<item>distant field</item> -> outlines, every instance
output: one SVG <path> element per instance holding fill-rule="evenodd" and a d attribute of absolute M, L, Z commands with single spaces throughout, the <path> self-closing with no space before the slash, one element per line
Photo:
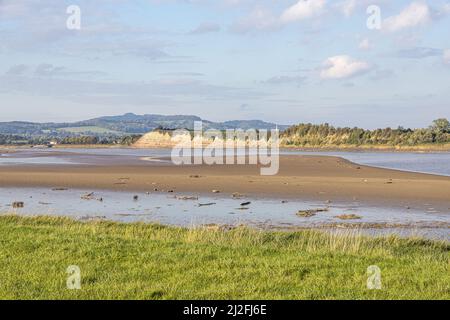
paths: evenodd
<path fill-rule="evenodd" d="M 87 132 L 106 134 L 123 134 L 123 132 L 117 131 L 95 126 L 82 126 L 80 127 L 69 127 L 57 129 L 59 131 L 61 131 L 73 133 L 89 133 Z"/>
<path fill-rule="evenodd" d="M 200 229 L 187 229 L 145 224 L 124 224 L 109 222 L 78 222 L 65 218 L 0 216 L 0 299 L 450 299 L 449 244 L 418 239 L 380 238 L 367 238 L 349 232 L 337 235 L 313 231 L 289 232 L 261 232 L 244 228 L 226 231 L 214 226 Z M 72 265 L 78 266 L 81 273 L 81 290 L 67 290 L 67 268 Z M 368 266 L 377 266 L 381 272 L 381 289 L 368 290 Z"/>

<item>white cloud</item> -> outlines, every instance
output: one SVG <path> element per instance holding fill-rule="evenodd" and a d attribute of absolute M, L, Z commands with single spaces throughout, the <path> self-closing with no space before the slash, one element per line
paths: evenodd
<path fill-rule="evenodd" d="M 339 4 L 339 7 L 343 14 L 347 17 L 351 16 L 357 5 L 356 0 L 345 0 Z"/>
<path fill-rule="evenodd" d="M 359 48 L 362 50 L 368 50 L 372 47 L 371 46 L 370 42 L 368 38 L 364 38 L 364 40 L 363 38 L 359 44 Z"/>
<path fill-rule="evenodd" d="M 450 13 L 450 3 L 447 3 L 443 5 L 442 10 L 443 13 L 448 14 Z"/>
<path fill-rule="evenodd" d="M 280 27 L 278 19 L 274 17 L 271 11 L 264 8 L 255 8 L 250 14 L 250 15 L 236 22 L 231 26 L 231 31 L 239 33 L 245 33 L 255 31 L 271 31 L 275 30 Z"/>
<path fill-rule="evenodd" d="M 293 22 L 303 20 L 317 15 L 321 13 L 326 4 L 326 0 L 300 0 L 294 5 L 288 8 L 282 13 L 281 17 L 281 21 L 285 23 Z"/>
<path fill-rule="evenodd" d="M 371 68 L 367 62 L 361 61 L 356 60 L 347 55 L 341 55 L 328 58 L 323 64 L 323 68 L 321 72 L 321 78 L 326 79 L 340 79 L 347 78 L 361 74 L 369 70 Z"/>
<path fill-rule="evenodd" d="M 400 14 L 390 17 L 384 20 L 382 28 L 387 31 L 393 32 L 398 31 L 404 29 L 413 28 L 419 26 L 424 25 L 431 21 L 431 10 L 425 2 L 412 2 L 409 6 L 402 10 Z"/>
<path fill-rule="evenodd" d="M 448 50 L 444 50 L 443 58 L 445 63 L 450 65 L 450 49 L 446 49 Z"/>

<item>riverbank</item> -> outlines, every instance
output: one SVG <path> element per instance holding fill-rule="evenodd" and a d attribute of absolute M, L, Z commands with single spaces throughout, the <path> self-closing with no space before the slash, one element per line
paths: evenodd
<path fill-rule="evenodd" d="M 314 146 L 315 145 L 307 146 L 309 145 L 302 146 L 288 145 L 284 144 L 279 147 L 286 150 L 305 151 L 334 151 L 357 152 L 419 152 L 417 153 L 425 152 L 423 153 L 432 152 L 450 152 L 450 144 L 440 144 L 420 145 L 414 146 L 398 145 L 394 146 L 390 145 L 336 145 Z"/>
<path fill-rule="evenodd" d="M 0 231 L 2 238 L 0 249 L 0 299 L 261 299 L 450 299 L 449 247 L 448 243 L 413 239 L 360 237 L 357 233 L 328 234 L 316 231 L 286 232 L 262 232 L 241 228 L 228 231 L 213 227 L 193 230 L 144 224 L 124 224 L 108 222 L 78 222 L 65 218 L 0 216 Z M 81 290 L 67 290 L 67 267 L 77 265 L 81 272 Z M 376 265 L 381 271 L 381 290 L 367 290 L 368 266 Z"/>
<path fill-rule="evenodd" d="M 390 145 L 322 145 L 324 146 L 308 145 L 300 146 L 285 144 L 280 144 L 280 150 L 299 151 L 334 151 L 357 152 L 417 152 L 421 153 L 434 152 L 450 152 L 450 144 L 433 144 L 412 146 L 402 145 L 398 145 L 394 146 Z M 60 144 L 54 145 L 50 148 L 63 149 L 93 149 L 124 148 L 149 149 L 172 148 L 176 144 L 170 143 L 163 143 L 160 142 L 152 144 L 145 144 L 145 148 L 136 144 L 132 145 L 108 144 L 85 144 L 81 145 L 77 144 Z M 0 145 L 0 149 L 10 150 L 11 149 L 25 149 L 32 148 L 34 145 Z"/>
<path fill-rule="evenodd" d="M 3 187 L 56 187 L 126 191 L 160 192 L 192 192 L 206 194 L 213 194 L 213 190 L 229 197 L 234 193 L 263 197 L 328 201 L 340 200 L 345 201 L 362 201 L 420 208 L 425 204 L 448 211 L 450 207 L 450 177 L 415 173 L 369 167 L 356 164 L 338 157 L 318 156 L 280 156 L 280 170 L 277 176 L 260 176 L 260 167 L 251 165 L 209 165 L 175 166 L 169 162 L 134 160 L 118 156 L 89 157 L 90 164 L 74 164 L 4 165 L 0 166 L 0 182 Z M 55 156 L 65 157 L 56 153 Z"/>

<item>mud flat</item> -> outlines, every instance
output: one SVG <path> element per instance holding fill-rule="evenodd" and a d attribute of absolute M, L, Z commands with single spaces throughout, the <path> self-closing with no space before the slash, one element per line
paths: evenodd
<path fill-rule="evenodd" d="M 70 160 L 73 164 L 21 164 L 0 166 L 0 183 L 2 187 L 57 187 L 130 191 L 163 192 L 164 191 L 210 193 L 214 190 L 230 196 L 234 193 L 282 199 L 309 199 L 325 201 L 343 200 L 348 201 L 363 201 L 375 203 L 400 205 L 407 207 L 430 207 L 448 211 L 450 207 L 450 177 L 406 172 L 362 166 L 337 157 L 319 156 L 280 156 L 280 174 L 273 176 L 261 176 L 257 165 L 197 165 L 175 166 L 164 158 L 159 161 L 145 161 L 118 157 L 82 156 L 83 165 L 76 163 L 77 156 L 75 153 Z M 55 153 L 55 157 L 64 157 Z"/>

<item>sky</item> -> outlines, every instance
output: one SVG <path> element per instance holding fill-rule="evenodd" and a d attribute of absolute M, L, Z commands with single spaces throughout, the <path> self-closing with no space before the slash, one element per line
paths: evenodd
<path fill-rule="evenodd" d="M 435 118 L 450 117 L 450 0 L 438 0 L 217 0 L 0 0 L 0 121 L 73 121 L 132 112 L 138 114 L 180 114 L 195 115 L 214 121 L 241 119 L 257 119 L 284 124 L 307 122 L 373 128 L 392 126 L 427 127 Z"/>

